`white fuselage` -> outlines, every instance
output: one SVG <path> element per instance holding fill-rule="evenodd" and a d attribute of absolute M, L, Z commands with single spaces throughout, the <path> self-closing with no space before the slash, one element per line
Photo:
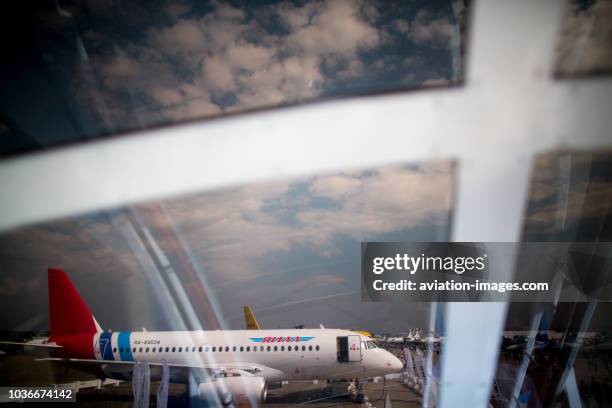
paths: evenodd
<path fill-rule="evenodd" d="M 386 350 L 374 347 L 370 338 L 351 331 L 331 329 L 293 329 L 289 330 L 239 330 L 148 332 L 131 332 L 99 333 L 94 336 L 94 352 L 96 359 L 101 360 L 150 362 L 158 365 L 164 360 L 171 366 L 235 369 L 253 368 L 256 376 L 262 377 L 267 381 L 365 378 L 383 375 L 401 370 L 402 362 Z M 351 351 L 350 361 L 342 361 L 337 338 L 349 336 L 354 342 Z M 115 364 L 113 370 L 104 370 L 106 377 L 125 378 L 132 365 L 127 363 L 125 370 L 118 370 Z M 157 370 L 151 373 L 152 377 L 157 377 L 160 371 L 157 365 Z M 170 381 L 183 381 L 185 378 L 174 378 Z"/>

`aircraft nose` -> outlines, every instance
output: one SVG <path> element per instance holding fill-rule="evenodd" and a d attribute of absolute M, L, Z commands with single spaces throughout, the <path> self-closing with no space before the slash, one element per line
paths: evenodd
<path fill-rule="evenodd" d="M 400 372 L 403 370 L 404 366 L 401 360 L 391 353 L 387 352 L 388 353 L 385 366 L 393 372 Z"/>
<path fill-rule="evenodd" d="M 403 371 L 404 367 L 404 366 L 401 360 L 395 356 L 392 356 L 392 358 L 391 365 L 394 372 L 399 372 Z"/>

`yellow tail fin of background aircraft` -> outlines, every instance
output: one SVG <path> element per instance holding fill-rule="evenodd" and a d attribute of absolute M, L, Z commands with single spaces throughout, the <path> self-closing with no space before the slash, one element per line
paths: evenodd
<path fill-rule="evenodd" d="M 261 330 L 261 327 L 254 314 L 250 306 L 243 306 L 244 316 L 245 322 L 245 326 L 247 330 Z M 370 332 L 366 331 L 354 330 L 350 330 L 352 331 L 366 336 L 374 339 L 374 335 Z M 304 328 L 303 324 L 301 327 L 295 327 L 298 328 Z"/>
<path fill-rule="evenodd" d="M 254 315 L 250 306 L 244 306 L 243 308 L 244 312 L 245 324 L 247 330 L 261 330 L 261 328 L 257 320 Z"/>

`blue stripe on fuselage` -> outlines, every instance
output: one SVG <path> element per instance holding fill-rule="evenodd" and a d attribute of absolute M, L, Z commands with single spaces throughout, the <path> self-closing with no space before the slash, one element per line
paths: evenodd
<path fill-rule="evenodd" d="M 133 355 L 131 349 L 130 338 L 131 332 L 119 332 L 118 337 L 118 345 L 120 352 L 120 357 L 122 361 L 133 361 Z"/>
<path fill-rule="evenodd" d="M 99 341 L 100 351 L 103 360 L 114 360 L 112 349 L 113 349 L 112 344 L 112 333 L 104 332 L 100 334 Z"/>

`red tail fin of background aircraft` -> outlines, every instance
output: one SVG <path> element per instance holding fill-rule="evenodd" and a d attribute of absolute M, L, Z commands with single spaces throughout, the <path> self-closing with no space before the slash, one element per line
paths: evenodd
<path fill-rule="evenodd" d="M 98 331 L 95 320 L 89 309 L 63 270 L 53 268 L 48 270 L 49 313 L 50 339 L 66 336 L 88 334 L 94 334 Z"/>

